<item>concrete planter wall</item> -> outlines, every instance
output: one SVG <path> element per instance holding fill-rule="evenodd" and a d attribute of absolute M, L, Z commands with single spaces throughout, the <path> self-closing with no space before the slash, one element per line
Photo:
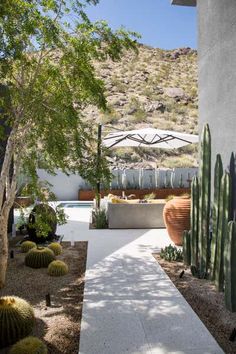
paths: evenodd
<path fill-rule="evenodd" d="M 137 199 L 141 199 L 142 198 L 146 195 L 151 193 L 155 193 L 156 195 L 156 199 L 164 199 L 171 195 L 179 196 L 185 193 L 189 193 L 190 195 L 190 189 L 188 188 L 164 188 L 162 189 L 128 189 L 124 190 L 126 196 L 128 196 L 132 194 L 134 194 Z M 92 190 L 79 190 L 78 197 L 78 199 L 82 201 L 93 200 L 95 197 L 95 192 Z M 112 189 L 108 191 L 103 191 L 101 192 L 102 198 L 110 193 L 118 196 L 122 196 L 122 190 L 114 189 Z"/>

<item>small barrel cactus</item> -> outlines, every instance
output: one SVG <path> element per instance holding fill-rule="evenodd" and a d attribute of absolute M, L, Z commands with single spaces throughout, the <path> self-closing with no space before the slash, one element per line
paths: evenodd
<path fill-rule="evenodd" d="M 31 306 L 28 302 L 18 297 L 12 297 L 0 297 L 0 348 L 3 348 L 15 343 L 19 340 L 29 335 L 32 331 L 35 321 L 33 308 Z"/>
<path fill-rule="evenodd" d="M 47 348 L 45 344 L 39 339 L 35 337 L 31 336 L 30 336 L 21 340 L 14 345 L 11 349 L 9 353 L 10 354 L 47 354 Z"/>
<path fill-rule="evenodd" d="M 43 268 L 41 267 L 47 268 L 50 263 L 55 259 L 55 255 L 54 255 L 53 251 L 48 248 L 44 247 L 37 247 L 39 248 L 34 248 L 29 251 L 26 255 L 25 260 L 25 265 L 32 268 Z"/>
<path fill-rule="evenodd" d="M 48 274 L 51 276 L 62 276 L 67 274 L 68 272 L 68 268 L 67 264 L 62 261 L 58 260 L 54 260 L 56 261 L 51 262 L 48 267 Z"/>
<path fill-rule="evenodd" d="M 47 247 L 50 249 L 54 252 L 55 256 L 60 255 L 62 252 L 62 246 L 57 242 L 53 242 Z"/>
<path fill-rule="evenodd" d="M 26 253 L 33 248 L 36 248 L 36 243 L 31 241 L 24 241 L 23 243 L 22 241 L 21 247 L 21 251 L 22 253 Z"/>

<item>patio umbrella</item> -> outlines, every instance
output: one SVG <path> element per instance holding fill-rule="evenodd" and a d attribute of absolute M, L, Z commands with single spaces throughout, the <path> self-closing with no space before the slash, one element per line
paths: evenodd
<path fill-rule="evenodd" d="M 198 143 L 198 136 L 196 135 L 189 134 L 172 131 L 156 129 L 152 128 L 147 128 L 138 130 L 122 131 L 116 131 L 108 134 L 102 140 L 102 126 L 103 125 L 99 124 L 98 129 L 97 165 L 96 167 L 98 171 L 100 162 L 101 154 L 101 144 L 108 148 L 117 147 L 146 147 L 166 149 L 176 149 L 192 143 Z M 100 195 L 100 180 L 98 180 L 96 190 L 98 195 Z M 100 200 L 98 197 L 97 207 L 100 207 Z"/>
<path fill-rule="evenodd" d="M 167 149 L 176 149 L 192 143 L 198 143 L 198 136 L 196 135 L 189 134 L 172 131 L 156 129 L 152 128 L 145 128 L 145 129 L 125 131 L 118 131 L 110 133 L 104 137 L 102 142 L 105 146 L 109 148 L 114 147 L 145 147 Z"/>

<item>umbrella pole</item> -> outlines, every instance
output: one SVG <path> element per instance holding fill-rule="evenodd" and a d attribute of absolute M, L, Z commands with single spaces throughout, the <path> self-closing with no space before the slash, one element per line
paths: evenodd
<path fill-rule="evenodd" d="M 100 124 L 98 125 L 97 146 L 97 163 L 96 168 L 97 176 L 96 193 L 96 208 L 100 209 L 101 189 L 100 172 L 101 151 L 102 133 L 102 125 Z"/>

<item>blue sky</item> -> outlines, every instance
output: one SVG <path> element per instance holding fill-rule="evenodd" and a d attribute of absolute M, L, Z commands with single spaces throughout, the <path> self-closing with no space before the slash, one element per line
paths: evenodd
<path fill-rule="evenodd" d="M 196 48 L 197 44 L 196 25 L 196 8 L 189 7 L 173 6 L 170 5 L 170 0 L 100 0 L 100 3 L 96 6 L 88 6 L 87 13 L 91 20 L 107 20 L 110 26 L 115 29 L 123 25 L 128 29 L 139 32 L 142 36 L 139 42 L 156 47 L 167 49 L 171 49 L 181 47 L 187 47 Z"/>

